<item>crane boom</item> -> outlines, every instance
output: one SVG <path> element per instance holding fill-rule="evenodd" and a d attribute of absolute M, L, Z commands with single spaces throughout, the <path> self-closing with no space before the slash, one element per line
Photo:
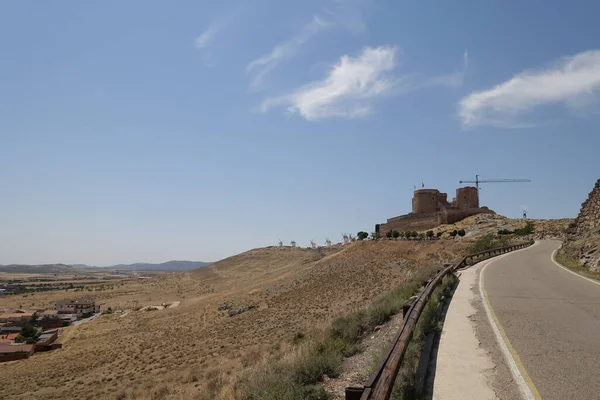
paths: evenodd
<path fill-rule="evenodd" d="M 499 183 L 520 182 L 531 182 L 531 180 L 527 179 L 485 179 L 483 180 L 479 179 L 479 175 L 476 175 L 476 179 L 473 181 L 464 181 L 462 180 L 458 182 L 462 184 L 465 183 L 474 183 L 476 186 L 477 190 L 479 190 L 479 184 L 482 183 Z"/>

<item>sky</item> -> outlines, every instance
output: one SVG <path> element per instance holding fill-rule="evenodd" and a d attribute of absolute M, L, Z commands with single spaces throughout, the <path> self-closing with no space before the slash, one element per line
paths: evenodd
<path fill-rule="evenodd" d="M 453 197 L 461 179 L 528 178 L 532 183 L 482 183 L 480 202 L 507 217 L 520 217 L 524 208 L 532 219 L 574 217 L 600 174 L 600 114 L 598 95 L 600 88 L 600 3 L 593 1 L 466 1 L 328 0 L 126 1 L 98 2 L 42 2 L 36 1 L 0 2 L 0 264 L 79 263 L 102 266 L 123 263 L 186 260 L 214 261 L 253 248 L 294 240 L 300 245 L 341 241 L 343 233 L 374 230 L 374 225 L 410 211 L 413 187 L 437 188 Z"/>

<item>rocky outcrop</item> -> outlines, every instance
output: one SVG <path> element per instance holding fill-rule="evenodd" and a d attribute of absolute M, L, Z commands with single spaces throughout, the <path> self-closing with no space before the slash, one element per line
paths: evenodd
<path fill-rule="evenodd" d="M 578 216 L 569 227 L 568 232 L 568 236 L 563 248 L 570 256 L 578 260 L 582 266 L 589 269 L 594 272 L 600 272 L 600 180 L 599 178 L 593 189 L 590 193 L 586 201 L 582 204 L 580 212 Z"/>
<path fill-rule="evenodd" d="M 584 203 L 582 203 L 581 210 L 572 227 L 575 234 L 580 235 L 584 235 L 596 233 L 600 233 L 600 180 L 599 178 L 593 189 Z"/>

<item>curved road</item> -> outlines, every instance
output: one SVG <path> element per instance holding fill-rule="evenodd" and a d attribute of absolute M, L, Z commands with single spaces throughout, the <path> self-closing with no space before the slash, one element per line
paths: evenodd
<path fill-rule="evenodd" d="M 484 286 L 490 304 L 507 337 L 540 396 L 545 400 L 560 399 L 600 399 L 600 284 L 588 281 L 558 267 L 551 259 L 552 252 L 560 246 L 560 242 L 546 240 L 524 250 L 509 254 L 490 263 L 484 271 Z"/>

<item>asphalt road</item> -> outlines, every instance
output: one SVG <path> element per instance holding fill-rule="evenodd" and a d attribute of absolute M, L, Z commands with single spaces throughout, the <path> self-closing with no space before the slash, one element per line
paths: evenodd
<path fill-rule="evenodd" d="M 546 400 L 600 399 L 600 285 L 587 281 L 564 270 L 554 264 L 551 259 L 552 252 L 560 246 L 560 242 L 547 240 L 525 250 L 509 254 L 492 262 L 484 272 L 484 286 L 491 305 L 505 333 L 542 398 Z"/>

